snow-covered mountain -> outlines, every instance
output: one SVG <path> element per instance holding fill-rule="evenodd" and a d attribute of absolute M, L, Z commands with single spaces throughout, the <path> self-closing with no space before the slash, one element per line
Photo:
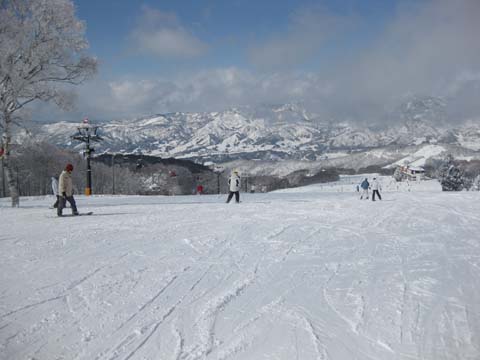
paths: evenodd
<path fill-rule="evenodd" d="M 155 115 L 136 119 L 119 120 L 101 124 L 100 132 L 104 139 L 96 146 L 97 152 L 138 153 L 164 157 L 186 158 L 204 161 L 213 160 L 219 162 L 240 159 L 254 159 L 273 160 L 277 159 L 318 160 L 333 152 L 343 151 L 352 152 L 389 147 L 403 147 L 424 144 L 450 144 L 473 150 L 480 150 L 480 121 L 456 126 L 449 125 L 445 113 L 446 101 L 442 99 L 429 97 L 414 97 L 405 102 L 385 116 L 381 126 L 367 126 L 352 122 L 342 122 L 334 120 L 325 120 L 310 112 L 300 104 L 292 104 L 254 108 L 244 107 L 219 112 L 199 113 L 175 113 Z M 42 126 L 38 131 L 38 138 L 65 147 L 81 147 L 81 144 L 71 140 L 70 136 L 76 132 L 77 124 L 62 122 Z"/>

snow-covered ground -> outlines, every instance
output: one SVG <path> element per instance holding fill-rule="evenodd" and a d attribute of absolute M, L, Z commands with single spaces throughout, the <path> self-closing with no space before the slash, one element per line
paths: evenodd
<path fill-rule="evenodd" d="M 266 194 L 242 194 L 242 204 L 224 204 L 225 196 L 186 196 L 164 197 L 114 196 L 78 197 L 79 210 L 95 212 L 92 216 L 57 218 L 49 207 L 53 198 L 22 198 L 20 209 L 10 209 L 8 199 L 0 199 L 0 359 L 162 359 L 325 359 L 339 360 L 368 359 L 480 359 L 480 192 L 442 193 L 435 182 L 397 186 L 384 177 L 383 201 L 360 201 L 355 190 L 357 179 L 344 177 L 336 185 L 318 185 Z"/>

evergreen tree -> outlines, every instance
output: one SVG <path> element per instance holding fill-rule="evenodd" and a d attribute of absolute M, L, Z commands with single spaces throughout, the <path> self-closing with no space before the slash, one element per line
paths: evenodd
<path fill-rule="evenodd" d="M 471 190 L 478 191 L 480 191 L 480 175 L 478 175 L 473 181 L 472 187 Z"/>
<path fill-rule="evenodd" d="M 398 168 L 397 166 L 394 172 L 393 177 L 397 182 L 399 182 L 403 180 L 403 175 L 401 171 L 401 169 L 398 165 Z"/>
<path fill-rule="evenodd" d="M 465 185 L 465 181 L 463 178 L 462 172 L 460 170 L 454 163 L 453 155 L 448 154 L 443 164 L 440 169 L 438 178 L 440 182 L 442 187 L 442 191 L 460 191 L 464 189 Z"/>

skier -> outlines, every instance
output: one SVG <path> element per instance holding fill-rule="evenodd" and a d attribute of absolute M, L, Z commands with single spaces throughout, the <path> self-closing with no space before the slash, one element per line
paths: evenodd
<path fill-rule="evenodd" d="M 231 175 L 228 181 L 229 187 L 229 194 L 226 203 L 229 203 L 235 193 L 235 197 L 236 203 L 240 203 L 240 197 L 239 193 L 240 187 L 240 178 L 237 170 L 234 170 Z"/>
<path fill-rule="evenodd" d="M 54 204 L 53 203 L 53 208 L 57 208 L 59 203 L 60 198 L 58 190 L 59 185 L 58 182 L 58 177 L 56 176 L 52 176 L 51 179 L 51 184 L 53 195 L 57 196 L 56 197 L 56 200 Z"/>
<path fill-rule="evenodd" d="M 373 180 L 372 185 L 371 187 L 373 192 L 372 195 L 372 201 L 375 201 L 375 194 L 377 194 L 380 201 L 381 199 L 381 194 L 380 196 L 379 190 L 381 190 L 381 186 L 378 180 L 374 177 Z"/>
<path fill-rule="evenodd" d="M 73 165 L 69 163 L 66 165 L 65 169 L 61 174 L 59 180 L 59 192 L 61 195 L 59 203 L 57 209 L 57 215 L 62 217 L 62 211 L 66 206 L 66 200 L 70 203 L 72 210 L 72 215 L 79 215 L 73 195 L 73 185 L 72 181 L 71 174 L 73 170 Z"/>
<path fill-rule="evenodd" d="M 360 199 L 363 199 L 364 194 L 365 195 L 367 200 L 369 199 L 369 195 L 368 190 L 370 185 L 367 178 L 365 178 L 361 184 L 360 186 L 362 189 L 362 193 Z"/>

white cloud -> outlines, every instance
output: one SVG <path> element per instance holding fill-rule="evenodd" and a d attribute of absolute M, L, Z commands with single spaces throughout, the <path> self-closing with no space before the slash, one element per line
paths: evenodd
<path fill-rule="evenodd" d="M 451 102 L 455 108 L 450 110 L 453 120 L 480 114 L 479 88 L 480 60 L 480 43 L 477 38 L 480 33 L 480 0 L 430 0 L 399 7 L 389 24 L 370 46 L 359 49 L 345 62 L 332 64 L 325 72 L 311 73 L 281 67 L 314 56 L 308 46 L 318 50 L 331 36 L 345 29 L 342 19 L 330 16 L 328 12 L 302 10 L 293 15 L 290 29 L 284 41 L 280 35 L 264 45 L 264 51 L 258 46 L 254 61 L 263 66 L 253 72 L 235 66 L 208 70 L 199 70 L 188 73 L 178 73 L 175 78 L 145 77 L 141 79 L 127 76 L 108 83 L 99 79 L 82 87 L 76 113 L 72 112 L 68 116 L 78 118 L 87 115 L 101 119 L 124 118 L 173 111 L 215 111 L 234 106 L 302 101 L 316 105 L 315 110 L 326 116 L 357 118 L 369 121 L 379 117 L 386 108 L 390 108 L 406 94 L 444 95 L 459 99 Z M 176 16 L 144 8 L 142 33 L 148 35 L 177 30 L 177 35 L 185 31 L 180 25 Z M 180 46 L 184 51 L 163 45 L 170 55 L 188 54 L 188 49 L 196 46 Z M 290 59 L 287 55 L 290 51 L 294 53 Z M 277 64 L 280 68 L 272 71 Z"/>
<path fill-rule="evenodd" d="M 354 60 L 335 69 L 332 76 L 336 85 L 336 92 L 343 94 L 344 104 L 375 104 L 380 107 L 390 101 L 397 101 L 403 94 L 412 93 L 430 95 L 448 95 L 452 86 L 463 72 L 480 72 L 480 43 L 477 38 L 480 33 L 480 2 L 476 0 L 430 0 L 399 7 L 393 20 L 373 45 L 367 49 L 363 49 Z"/>
<path fill-rule="evenodd" d="M 208 48 L 207 44 L 196 37 L 181 25 L 175 14 L 165 13 L 147 6 L 143 6 L 141 16 L 136 27 L 134 28 L 129 36 L 129 41 L 133 49 L 138 52 L 152 55 L 162 58 L 192 58 L 200 56 L 206 52 Z"/>
<path fill-rule="evenodd" d="M 201 71 L 194 73 L 181 75 L 174 79 L 157 78 L 143 79 L 130 78 L 114 81 L 104 81 L 100 79 L 86 84 L 80 87 L 78 102 L 75 110 L 68 113 L 55 112 L 55 118 L 69 120 L 80 119 L 87 116 L 91 119 L 105 120 L 110 119 L 129 118 L 160 113 L 178 111 L 217 111 L 243 105 L 278 104 L 293 101 L 308 101 L 329 94 L 329 87 L 323 84 L 317 76 L 313 74 L 278 73 L 265 75 L 244 70 L 234 67 Z M 44 108 L 42 117 L 49 116 L 51 121 L 52 111 Z M 36 115 L 41 117 L 41 110 L 37 110 Z"/>

